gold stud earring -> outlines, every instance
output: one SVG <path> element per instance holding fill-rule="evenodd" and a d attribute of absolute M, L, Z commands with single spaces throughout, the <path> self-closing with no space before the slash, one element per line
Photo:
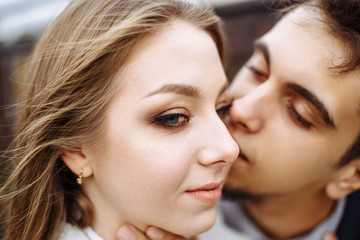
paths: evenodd
<path fill-rule="evenodd" d="M 83 169 L 81 169 L 81 171 L 77 179 L 76 180 L 77 184 L 82 185 L 83 183 L 83 175 L 82 177 L 83 173 Z"/>

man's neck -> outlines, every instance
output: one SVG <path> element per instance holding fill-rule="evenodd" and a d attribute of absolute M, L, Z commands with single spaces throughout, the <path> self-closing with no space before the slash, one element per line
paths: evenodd
<path fill-rule="evenodd" d="M 322 221 L 328 217 L 334 207 L 335 201 L 328 198 L 325 193 L 309 196 L 299 195 L 276 197 L 268 197 L 259 202 L 248 201 L 248 200 L 243 201 L 244 207 L 248 214 L 263 232 L 273 239 L 286 239 L 298 236 L 308 232 L 317 226 Z"/>

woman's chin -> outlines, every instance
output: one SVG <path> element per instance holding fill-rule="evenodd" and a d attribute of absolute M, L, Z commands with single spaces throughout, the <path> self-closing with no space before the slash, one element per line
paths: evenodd
<path fill-rule="evenodd" d="M 200 214 L 197 216 L 186 222 L 183 222 L 176 227 L 175 228 L 177 229 L 171 230 L 171 232 L 184 236 L 196 236 L 210 229 L 214 224 L 215 223 L 217 214 L 216 213 L 216 209 L 212 210 L 214 211 L 207 211 L 206 213 Z"/>

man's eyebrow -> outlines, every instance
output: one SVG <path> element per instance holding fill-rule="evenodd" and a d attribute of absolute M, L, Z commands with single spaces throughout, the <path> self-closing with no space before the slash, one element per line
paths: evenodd
<path fill-rule="evenodd" d="M 260 50 L 263 54 L 268 65 L 270 68 L 270 55 L 268 47 L 265 42 L 264 42 L 260 39 L 258 39 L 254 41 L 254 49 L 256 49 Z"/>
<path fill-rule="evenodd" d="M 315 107 L 323 120 L 326 124 L 328 126 L 331 128 L 336 129 L 336 125 L 334 123 L 333 119 L 326 108 L 324 104 L 310 91 L 304 87 L 299 85 L 295 83 L 287 83 L 285 87 L 289 89 L 294 91 L 303 97 Z"/>
<path fill-rule="evenodd" d="M 156 94 L 165 93 L 173 93 L 182 95 L 195 98 L 200 98 L 201 96 L 199 89 L 193 86 L 182 84 L 166 84 L 148 94 L 146 97 L 148 97 L 152 96 Z"/>

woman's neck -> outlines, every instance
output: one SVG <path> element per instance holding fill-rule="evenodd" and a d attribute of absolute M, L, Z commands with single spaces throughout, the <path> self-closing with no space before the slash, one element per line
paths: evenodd
<path fill-rule="evenodd" d="M 114 211 L 114 209 L 110 207 L 112 204 L 108 202 L 102 197 L 103 195 L 102 193 L 98 192 L 97 188 L 92 186 L 94 182 L 89 178 L 85 184 L 83 184 L 84 190 L 88 196 L 91 196 L 90 200 L 93 206 L 94 214 L 94 218 L 93 222 L 91 226 L 96 233 L 104 239 L 109 240 L 116 240 L 116 234 L 119 228 L 123 224 L 128 223 L 128 220 L 121 216 L 121 211 Z"/>

